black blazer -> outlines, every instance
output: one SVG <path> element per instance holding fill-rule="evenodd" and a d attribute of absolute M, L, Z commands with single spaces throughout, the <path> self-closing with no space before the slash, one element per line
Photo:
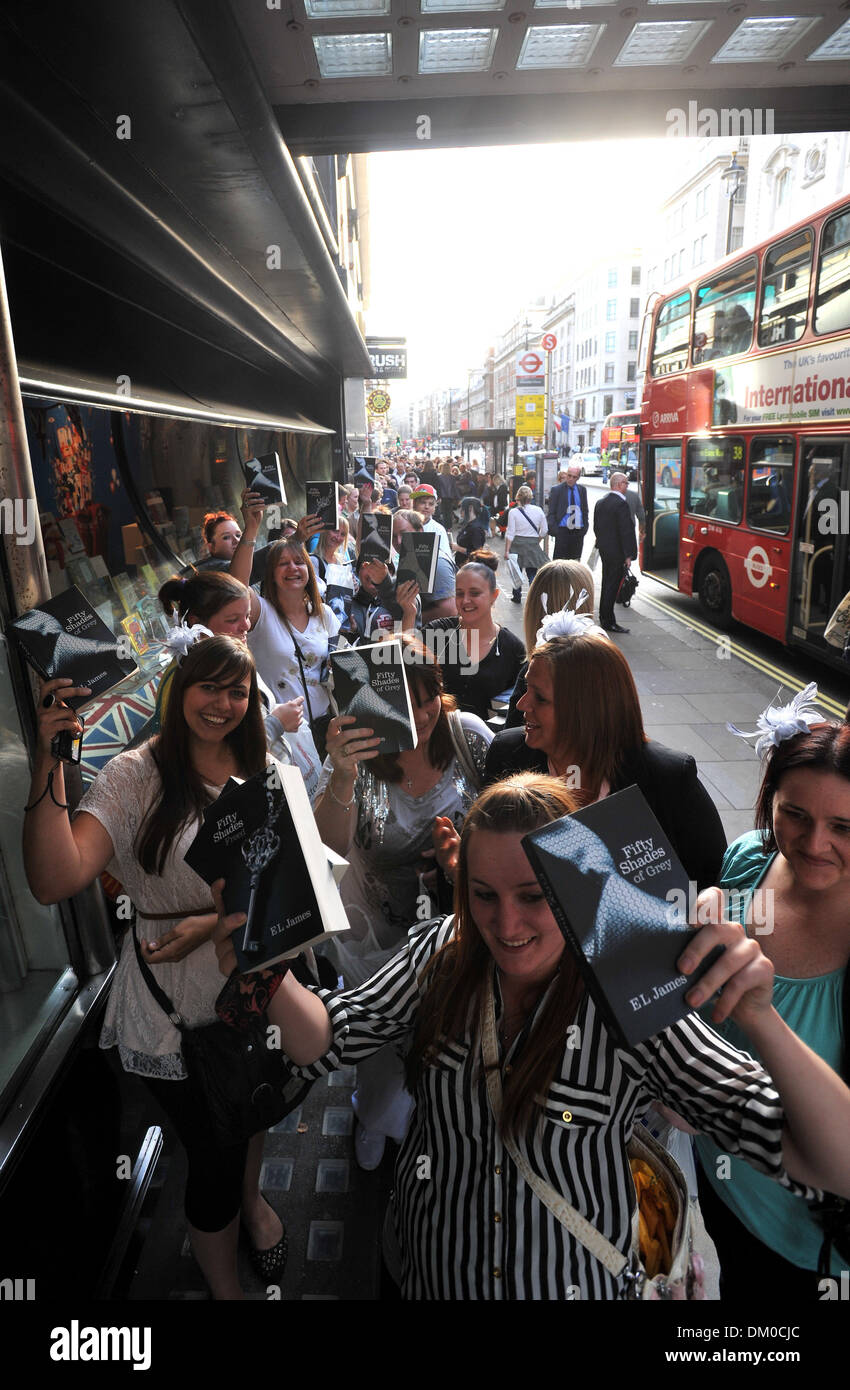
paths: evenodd
<path fill-rule="evenodd" d="M 695 882 L 699 891 L 718 883 L 722 861 L 727 842 L 719 814 L 708 793 L 699 781 L 694 757 L 674 751 L 654 742 L 648 742 L 629 757 L 611 788 L 616 792 L 632 784 L 637 785 L 667 835 L 690 880 Z M 548 759 L 541 751 L 527 747 L 523 729 L 503 730 L 496 735 L 487 753 L 484 777 L 485 786 L 522 771 L 548 772 Z"/>
<path fill-rule="evenodd" d="M 637 558 L 634 521 L 628 504 L 622 496 L 611 493 L 596 504 L 594 515 L 594 527 L 597 546 L 601 556 L 608 556 L 617 562 Z"/>
<path fill-rule="evenodd" d="M 569 505 L 569 497 L 570 489 L 568 483 L 561 483 L 553 487 L 549 496 L 547 518 L 549 534 L 556 537 L 561 531 L 560 522 Z M 580 529 L 582 536 L 586 533 L 589 527 L 589 511 L 586 486 L 577 484 L 582 514 L 582 525 Z M 579 528 L 570 528 L 572 534 Z"/>

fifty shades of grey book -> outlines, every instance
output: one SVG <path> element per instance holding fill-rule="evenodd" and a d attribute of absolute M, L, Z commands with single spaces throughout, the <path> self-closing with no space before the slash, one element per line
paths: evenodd
<path fill-rule="evenodd" d="M 118 655 L 118 641 L 76 585 L 66 590 L 25 613 L 10 624 L 10 631 L 26 659 L 43 679 L 70 678 L 75 686 L 88 686 L 91 695 L 64 700 L 70 708 L 77 709 L 137 672 L 138 668 L 134 661 Z"/>
<path fill-rule="evenodd" d="M 329 936 L 350 929 L 336 885 L 348 863 L 322 844 L 299 768 L 274 764 L 243 782 L 232 778 L 204 814 L 202 825 L 185 855 L 185 862 L 208 883 L 224 878 L 224 904 L 227 913 L 246 912 L 249 920 L 232 935 L 240 972 L 262 970 L 278 961 L 295 955 Z"/>
<path fill-rule="evenodd" d="M 279 456 L 276 451 L 247 460 L 243 464 L 243 471 L 247 485 L 251 490 L 260 494 L 267 503 L 286 503 L 286 496 L 281 472 Z"/>
<path fill-rule="evenodd" d="M 321 480 L 323 481 L 309 481 L 305 483 L 306 514 L 320 516 L 324 530 L 339 530 L 339 507 L 338 484 L 333 481 Z"/>
<path fill-rule="evenodd" d="M 361 546 L 368 536 L 377 534 L 385 546 L 389 556 L 392 546 L 393 524 L 393 517 L 391 513 L 374 512 L 363 514 L 360 519 L 360 542 Z"/>
<path fill-rule="evenodd" d="M 413 749 L 418 743 L 401 644 L 396 638 L 331 652 L 330 659 L 333 681 L 333 695 L 339 715 L 352 715 L 357 719 L 357 727 L 368 727 L 383 738 L 377 752 L 382 755 Z"/>
<path fill-rule="evenodd" d="M 419 532 L 412 531 L 403 533 L 399 539 L 399 557 L 397 569 L 397 585 L 412 580 L 416 581 L 422 594 L 429 594 L 433 592 L 439 549 L 439 535 L 434 532 Z"/>
<path fill-rule="evenodd" d="M 621 1047 L 635 1046 L 692 1012 L 684 997 L 720 954 L 722 947 L 710 953 L 703 965 L 686 978 L 676 964 L 695 932 L 684 922 L 681 907 L 689 901 L 688 878 L 639 788 L 632 786 L 526 835 L 522 844 L 555 917 L 607 1025 Z"/>

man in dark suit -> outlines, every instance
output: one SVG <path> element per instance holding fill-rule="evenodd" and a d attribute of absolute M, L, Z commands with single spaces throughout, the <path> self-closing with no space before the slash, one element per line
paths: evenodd
<path fill-rule="evenodd" d="M 558 478 L 564 477 L 551 491 L 548 504 L 548 531 L 555 539 L 553 559 L 581 559 L 584 538 L 589 526 L 589 511 L 586 487 L 578 483 L 581 473 L 581 465 L 570 465 Z"/>
<path fill-rule="evenodd" d="M 623 633 L 629 630 L 617 624 L 614 612 L 614 605 L 624 570 L 637 555 L 634 524 L 626 496 L 629 481 L 624 473 L 614 472 L 610 478 L 609 495 L 596 504 L 594 516 L 594 526 L 597 545 L 602 562 L 602 582 L 599 609 L 599 623 L 605 630 Z"/>

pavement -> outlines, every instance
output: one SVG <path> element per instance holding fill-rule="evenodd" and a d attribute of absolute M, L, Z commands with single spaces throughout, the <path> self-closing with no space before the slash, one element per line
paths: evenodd
<path fill-rule="evenodd" d="M 777 647 L 771 661 L 760 655 L 756 665 L 746 658 L 746 644 L 739 638 L 730 645 L 703 624 L 697 607 L 677 599 L 678 607 L 668 605 L 665 588 L 644 577 L 629 609 L 617 608 L 618 619 L 630 632 L 615 637 L 633 670 L 648 735 L 662 744 L 694 755 L 702 781 L 717 805 L 729 841 L 751 828 L 760 767 L 751 746 L 728 732 L 726 721 L 751 729 L 758 714 L 773 700 L 784 675 L 799 685 L 823 673 L 806 674 Z M 245 1290 L 252 1299 L 375 1300 L 380 1296 L 380 1233 L 391 1186 L 395 1147 L 390 1142 L 379 1170 L 363 1173 L 353 1159 L 351 1094 L 356 1084 L 355 1069 L 347 1069 L 315 1085 L 301 1108 L 268 1134 L 262 1188 L 285 1222 L 289 1235 L 289 1259 L 281 1285 L 267 1288 L 252 1274 L 246 1250 L 240 1256 Z M 196 1299 L 205 1297 L 203 1282 L 188 1249 L 180 1210 L 184 1162 L 178 1145 L 168 1138 L 163 1175 L 143 1217 L 141 1243 L 129 1292 L 129 1298 Z M 510 580 L 502 563 L 496 619 L 521 637 L 522 608 L 510 603 Z M 704 1231 L 697 1242 L 707 1260 L 707 1297 L 717 1298 L 717 1261 Z M 835 701 L 848 700 L 842 681 L 833 675 L 826 680 Z M 604 491 L 589 484 L 593 502 Z M 504 542 L 490 542 L 501 555 Z"/>

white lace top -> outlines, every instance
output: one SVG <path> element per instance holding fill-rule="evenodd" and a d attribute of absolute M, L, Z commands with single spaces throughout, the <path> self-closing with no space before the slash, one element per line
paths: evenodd
<path fill-rule="evenodd" d="M 188 909 L 213 905 L 209 887 L 182 859 L 196 833 L 197 822 L 190 823 L 170 851 L 162 876 L 145 874 L 133 851 L 136 833 L 159 788 L 159 776 L 148 745 L 137 749 L 119 754 L 108 763 L 81 800 L 77 813 L 88 812 L 104 826 L 112 841 L 115 853 L 106 868 L 120 883 L 136 908 L 152 913 L 178 912 L 175 921 L 147 922 L 140 918 L 137 928 L 140 940 L 172 929 Z M 151 995 L 138 968 L 131 932 L 127 931 L 110 991 L 100 1042 L 102 1049 L 117 1045 L 124 1070 L 151 1077 L 177 1080 L 187 1076 L 180 1052 L 180 1034 Z M 155 978 L 187 1023 L 193 1027 L 215 1022 L 214 1003 L 223 986 L 213 943 L 209 940 L 179 962 L 150 966 Z M 212 797 L 218 795 L 221 787 L 207 786 Z"/>

